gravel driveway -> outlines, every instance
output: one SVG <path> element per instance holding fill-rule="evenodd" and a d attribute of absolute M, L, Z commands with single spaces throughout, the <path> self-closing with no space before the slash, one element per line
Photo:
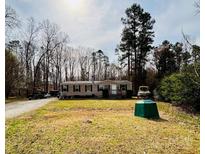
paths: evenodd
<path fill-rule="evenodd" d="M 42 99 L 34 100 L 24 101 L 9 103 L 5 105 L 5 115 L 6 119 L 15 117 L 24 113 L 27 112 L 34 110 L 43 106 L 49 102 L 52 101 L 57 100 L 57 98 L 49 98 L 47 99 Z"/>

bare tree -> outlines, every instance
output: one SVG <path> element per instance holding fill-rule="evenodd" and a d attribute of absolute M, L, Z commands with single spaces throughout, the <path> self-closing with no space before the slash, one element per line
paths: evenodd
<path fill-rule="evenodd" d="M 45 77 L 45 87 L 44 91 L 47 92 L 48 92 L 49 81 L 50 65 L 51 57 L 56 48 L 63 42 L 61 40 L 60 42 L 57 38 L 59 31 L 59 29 L 57 25 L 52 23 L 48 20 L 44 20 L 41 25 L 42 31 L 42 38 L 43 46 L 42 44 L 45 53 L 44 56 L 45 60 L 45 64 L 46 68 L 44 73 Z"/>
<path fill-rule="evenodd" d="M 97 63 L 96 52 L 92 52 L 92 79 L 93 81 L 96 80 L 96 67 Z"/>
<path fill-rule="evenodd" d="M 200 1 L 198 0 L 196 1 L 195 1 L 194 5 L 196 9 L 196 14 L 199 14 L 200 12 Z"/>
<path fill-rule="evenodd" d="M 68 59 L 68 56 L 67 51 L 68 53 L 68 48 L 66 47 L 63 53 L 62 65 L 63 65 L 64 70 L 64 74 L 65 76 L 64 77 L 65 81 L 68 81 L 68 61 L 67 63 Z"/>
<path fill-rule="evenodd" d="M 78 61 L 80 69 L 81 79 L 82 81 L 89 80 L 91 65 L 92 55 L 92 49 L 81 47 L 80 46 L 77 50 L 78 54 Z"/>
<path fill-rule="evenodd" d="M 60 35 L 58 37 L 58 42 L 60 42 L 62 43 L 58 45 L 60 46 L 57 46 L 52 56 L 51 57 L 53 66 L 54 66 L 55 73 L 54 74 L 54 82 L 53 80 L 54 85 L 54 89 L 57 90 L 59 89 L 60 85 L 60 84 L 62 81 L 62 65 L 63 65 L 65 60 L 63 58 L 63 53 L 65 52 L 66 48 L 66 44 L 68 41 L 68 35 L 64 33 L 60 33 Z"/>
<path fill-rule="evenodd" d="M 111 63 L 108 71 L 109 73 L 108 77 L 109 75 L 109 79 L 114 80 L 116 80 L 118 77 L 118 68 L 116 64 L 112 63 Z"/>
<path fill-rule="evenodd" d="M 97 80 L 103 80 L 103 75 L 102 77 L 101 72 L 103 69 L 103 62 L 104 54 L 102 50 L 99 50 L 95 53 L 97 53 Z"/>
<path fill-rule="evenodd" d="M 10 6 L 6 5 L 5 12 L 5 26 L 12 29 L 20 25 L 20 22 L 17 15 L 16 11 L 12 8 Z"/>
<path fill-rule="evenodd" d="M 70 47 L 69 48 L 68 46 L 67 51 L 64 56 L 66 57 L 66 64 L 65 64 L 67 69 L 66 70 L 67 75 L 68 73 L 69 79 L 70 81 L 74 81 L 75 79 L 75 72 L 77 69 L 77 57 L 78 59 L 76 52 L 75 54 L 76 50 L 74 48 Z"/>
<path fill-rule="evenodd" d="M 196 45 L 189 40 L 191 40 L 190 37 L 182 32 L 182 33 L 184 40 L 184 48 L 185 52 L 190 54 L 191 61 L 193 64 L 193 69 L 196 80 L 195 82 L 195 80 L 191 78 L 192 81 L 198 85 L 200 85 L 200 46 Z"/>
<path fill-rule="evenodd" d="M 28 95 L 30 88 L 31 90 L 31 85 L 33 76 L 32 63 L 34 58 L 36 47 L 35 42 L 39 32 L 40 28 L 35 22 L 34 17 L 33 19 L 32 17 L 27 20 L 28 21 L 26 30 L 24 34 L 23 49 L 23 53 L 22 55 L 24 60 L 25 66 L 26 86 L 27 91 L 27 95 Z"/>

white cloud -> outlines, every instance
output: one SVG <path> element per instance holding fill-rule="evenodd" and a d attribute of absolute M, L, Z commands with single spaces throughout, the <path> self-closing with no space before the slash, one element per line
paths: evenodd
<path fill-rule="evenodd" d="M 7 2 L 13 5 L 18 12 L 20 12 L 20 16 L 28 17 L 32 16 L 40 21 L 47 18 L 59 25 L 63 32 L 67 32 L 71 40 L 71 44 L 84 46 L 105 50 L 110 57 L 114 57 L 114 49 L 119 42 L 122 26 L 120 19 L 123 16 L 125 16 L 124 10 L 136 1 L 132 0 L 127 1 L 121 0 L 76 0 L 80 3 L 79 7 L 75 5 L 71 7 L 69 1 L 75 1 L 73 0 L 62 0 L 58 1 L 54 0 L 37 0 L 33 1 L 29 0 L 7 0 Z M 151 13 L 151 15 L 156 21 L 154 28 L 155 34 L 155 45 L 157 45 L 165 39 L 169 40 L 174 43 L 177 41 L 181 41 L 182 37 L 181 29 L 187 34 L 192 36 L 199 43 L 199 16 L 195 15 L 194 0 L 181 0 L 161 1 L 155 0 L 151 1 L 141 0 L 137 0 L 140 4 L 146 11 Z"/>

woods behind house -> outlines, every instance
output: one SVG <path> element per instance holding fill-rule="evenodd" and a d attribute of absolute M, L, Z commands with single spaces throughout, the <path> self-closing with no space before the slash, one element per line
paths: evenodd
<path fill-rule="evenodd" d="M 153 27 L 157 22 L 152 17 L 150 13 L 145 11 L 139 4 L 134 4 L 125 10 L 125 16 L 121 18 L 123 29 L 121 35 L 121 40 L 114 51 L 105 51 L 82 46 L 76 47 L 71 47 L 69 34 L 62 32 L 58 25 L 47 19 L 39 22 L 32 18 L 21 20 L 15 10 L 9 6 L 6 6 L 5 18 L 6 32 L 5 59 L 6 59 L 5 80 L 6 85 L 5 90 L 5 94 L 6 98 L 13 96 L 21 96 L 25 97 L 35 92 L 40 91 L 47 93 L 52 90 L 59 90 L 60 84 L 65 81 L 73 81 L 77 80 L 84 81 L 119 80 L 130 80 L 133 84 L 133 95 L 137 94 L 138 87 L 141 85 L 148 85 L 153 92 L 156 98 L 174 103 L 191 107 L 191 109 L 199 111 L 200 85 L 200 47 L 192 42 L 188 35 L 181 33 L 184 38 L 182 42 L 172 42 L 163 39 L 161 45 L 155 46 L 153 44 L 155 38 Z M 104 53 L 114 52 L 118 58 L 118 62 L 111 62 L 111 59 Z M 199 7 L 196 8 L 199 15 Z M 13 37 L 15 33 L 17 37 Z"/>

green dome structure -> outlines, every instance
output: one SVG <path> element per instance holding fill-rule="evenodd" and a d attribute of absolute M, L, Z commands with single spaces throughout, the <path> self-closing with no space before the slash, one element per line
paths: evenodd
<path fill-rule="evenodd" d="M 145 100 L 140 100 L 136 102 L 135 107 L 134 115 L 137 116 L 146 118 L 155 119 L 159 119 L 160 117 L 159 118 L 159 113 L 157 108 L 157 104 L 153 101 L 149 99 L 143 99 Z"/>

